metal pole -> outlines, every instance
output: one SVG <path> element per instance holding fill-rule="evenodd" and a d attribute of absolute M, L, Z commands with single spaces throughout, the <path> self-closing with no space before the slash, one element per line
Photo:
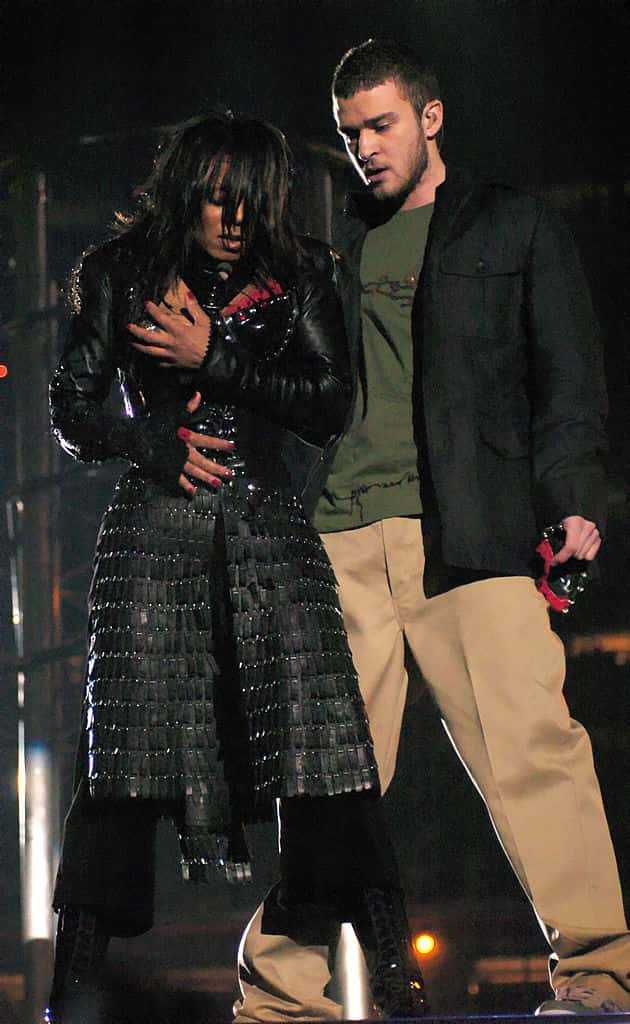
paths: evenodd
<path fill-rule="evenodd" d="M 51 749 L 52 664 L 42 653 L 53 646 L 55 634 L 53 610 L 53 559 L 50 540 L 50 488 L 29 488 L 29 481 L 48 477 L 52 469 L 47 406 L 49 359 L 48 287 L 46 241 L 46 180 L 44 174 L 24 166 L 16 175 L 9 191 L 17 245 L 17 320 L 9 331 L 11 374 L 14 385 L 14 409 L 16 421 L 15 496 L 8 507 L 14 630 L 20 668 L 17 675 L 19 824 L 23 939 L 27 1022 L 40 1020 L 50 982 L 53 949 L 52 888 L 52 838 L 56 830 L 57 808 L 54 800 Z"/>
<path fill-rule="evenodd" d="M 343 1020 L 366 1020 L 374 1017 L 374 1012 L 367 967 L 363 953 L 351 923 L 342 923 L 335 965 L 335 979 L 343 1009 Z"/>

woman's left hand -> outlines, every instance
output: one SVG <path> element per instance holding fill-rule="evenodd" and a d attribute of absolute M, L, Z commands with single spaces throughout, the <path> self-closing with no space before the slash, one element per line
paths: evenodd
<path fill-rule="evenodd" d="M 159 304 L 148 301 L 145 306 L 147 312 L 156 325 L 148 328 L 128 323 L 128 330 L 138 340 L 130 342 L 136 350 L 159 360 L 159 366 L 167 368 L 198 369 L 205 357 L 210 343 L 211 320 L 184 283 L 180 281 L 175 289 L 171 290 Z M 186 304 L 181 304 L 184 295 Z"/>

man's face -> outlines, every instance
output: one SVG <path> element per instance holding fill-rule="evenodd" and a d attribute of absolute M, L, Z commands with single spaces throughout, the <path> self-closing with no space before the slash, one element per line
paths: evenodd
<path fill-rule="evenodd" d="M 410 102 L 402 96 L 395 81 L 390 79 L 370 89 L 360 90 L 347 99 L 333 97 L 333 109 L 339 132 L 344 141 L 348 153 L 358 173 L 378 200 L 393 200 L 407 197 L 419 183 L 427 167 L 428 161 L 427 145 L 415 111 Z"/>

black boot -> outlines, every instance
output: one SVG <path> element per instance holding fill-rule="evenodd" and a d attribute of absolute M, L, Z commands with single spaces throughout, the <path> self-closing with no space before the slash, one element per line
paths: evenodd
<path fill-rule="evenodd" d="M 102 1018 L 102 995 L 99 978 L 110 937 L 97 916 L 83 908 L 67 907 L 60 910 L 57 932 L 54 972 L 49 1004 L 44 1013 L 44 1024 L 96 1024 Z"/>
<path fill-rule="evenodd" d="M 402 893 L 396 889 L 364 889 L 358 901 L 353 918 L 353 925 L 366 957 L 373 997 L 376 1007 L 384 1016 L 391 1018 L 418 1018 L 424 1016 L 428 1011 L 423 979 L 413 953 L 410 933 Z"/>

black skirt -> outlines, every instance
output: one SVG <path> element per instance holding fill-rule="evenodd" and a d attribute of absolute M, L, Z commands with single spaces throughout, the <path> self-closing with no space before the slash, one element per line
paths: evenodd
<path fill-rule="evenodd" d="M 92 801 L 149 801 L 177 822 L 187 875 L 202 878 L 209 863 L 217 863 L 240 876 L 247 853 L 242 841 L 242 823 L 272 818 L 275 797 L 323 796 L 378 788 L 378 776 L 365 712 L 342 621 L 333 573 L 318 536 L 305 519 L 299 499 L 237 479 L 214 492 L 200 488 L 193 499 L 170 495 L 132 470 L 121 481 L 99 531 L 90 599 L 89 650 L 79 776 L 87 781 Z"/>

